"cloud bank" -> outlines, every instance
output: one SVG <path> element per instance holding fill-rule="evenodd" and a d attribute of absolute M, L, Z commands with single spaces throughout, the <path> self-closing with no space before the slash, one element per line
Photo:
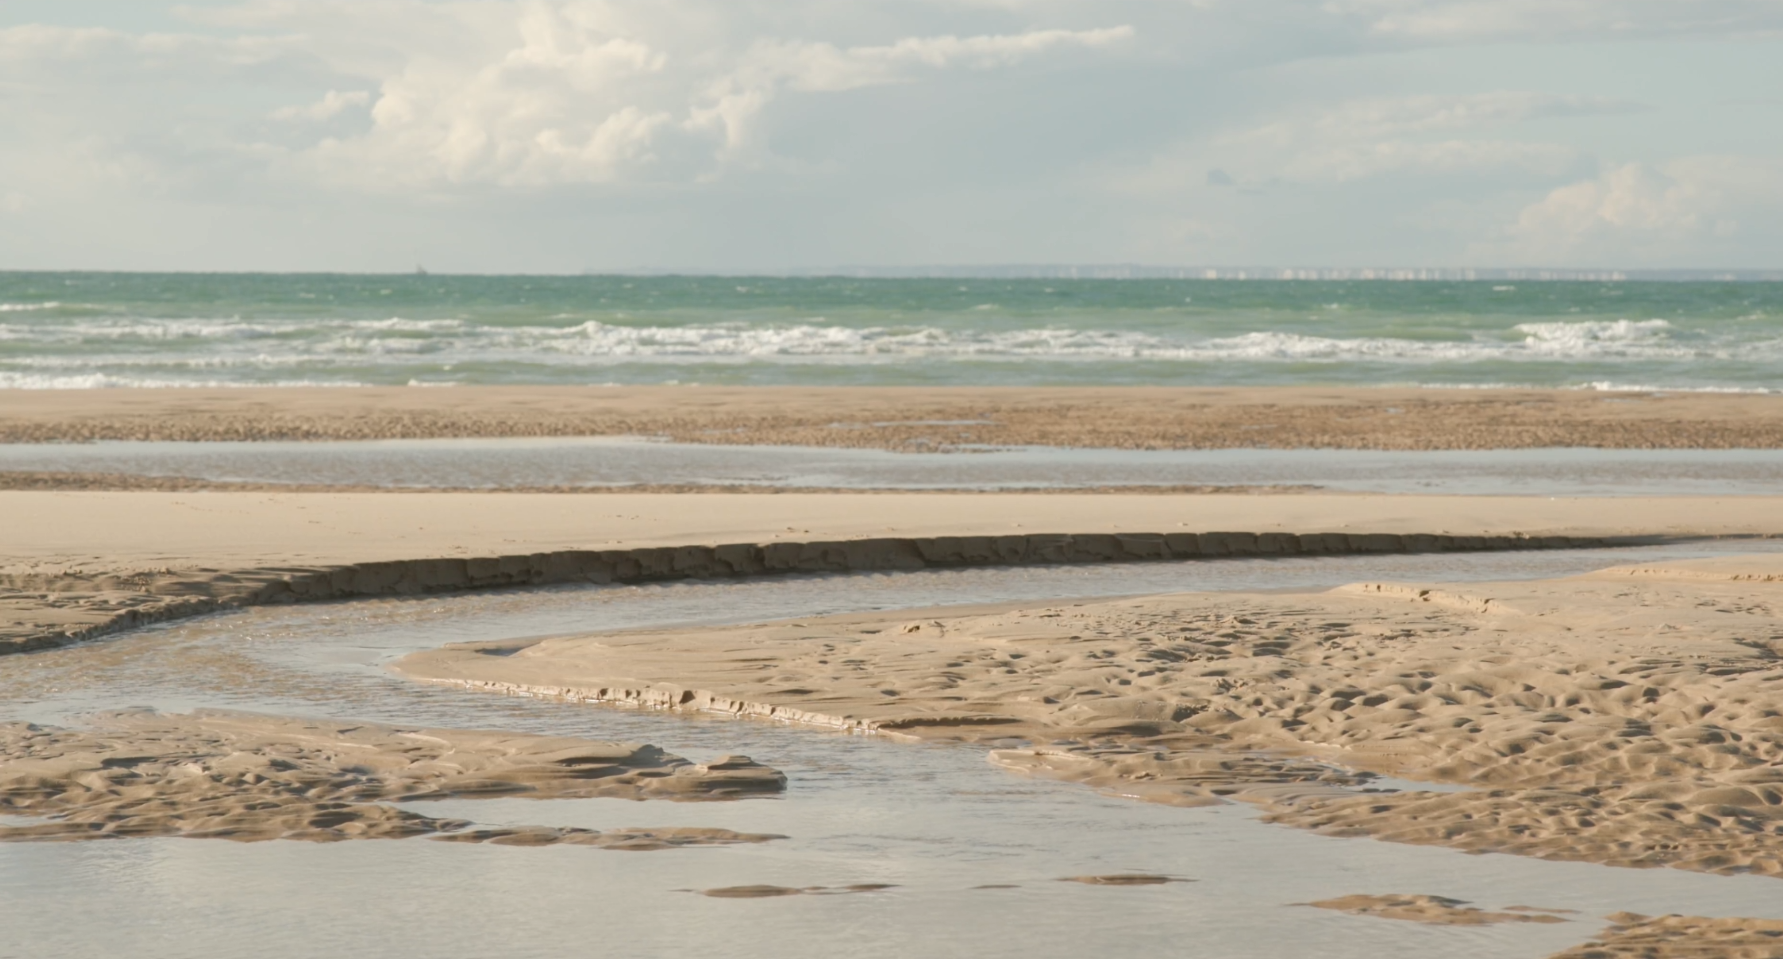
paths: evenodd
<path fill-rule="evenodd" d="M 309 0 L 160 4 L 155 28 L 124 28 L 124 0 L 94 0 L 77 20 L 0 22 L 0 94 L 13 121 L 0 143 L 0 266 L 353 268 L 425 257 L 463 269 L 788 268 L 847 263 L 1140 262 L 1749 265 L 1783 256 L 1783 123 L 1767 93 L 1783 75 L 1783 5 L 1771 0 L 1183 0 L 930 0 L 924 3 L 721 0 Z"/>

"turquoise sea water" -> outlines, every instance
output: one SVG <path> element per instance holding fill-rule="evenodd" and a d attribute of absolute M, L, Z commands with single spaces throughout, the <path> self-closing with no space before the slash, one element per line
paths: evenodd
<path fill-rule="evenodd" d="M 1783 282 L 1607 282 L 743 278 L 571 276 L 560 277 L 0 273 L 0 389 L 153 385 L 522 383 L 997 384 L 1398 384 L 1769 390 L 1783 378 Z"/>

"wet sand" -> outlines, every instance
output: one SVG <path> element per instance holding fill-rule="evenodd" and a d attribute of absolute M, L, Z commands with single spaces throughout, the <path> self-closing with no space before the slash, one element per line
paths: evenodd
<path fill-rule="evenodd" d="M 1783 396 L 1506 389 L 1451 390 L 1404 388 L 1034 388 L 556 387 L 437 387 L 433 388 L 0 390 L 0 442 L 116 440 L 285 440 L 540 436 L 653 436 L 697 443 L 848 447 L 913 450 L 980 444 L 1132 449 L 1319 448 L 1406 450 L 1565 447 L 1710 449 L 1783 448 Z"/>
<path fill-rule="evenodd" d="M 1542 583 L 1361 585 L 1315 595 L 1195 595 L 812 619 L 742 628 L 644 631 L 415 654 L 403 666 L 415 678 L 493 691 L 749 715 L 917 738 L 979 741 L 999 767 L 1165 804 L 1249 803 L 1273 822 L 1326 834 L 1605 864 L 1783 876 L 1783 676 L 1782 567 L 1759 557 L 1660 565 Z M 87 474 L 13 475 L 0 484 L 0 645 L 19 651 L 236 604 L 570 581 L 624 581 L 625 563 L 667 576 L 1010 562 L 1156 559 L 1191 546 L 1202 555 L 1518 547 L 1618 539 L 1783 535 L 1783 497 L 1556 500 L 1512 497 L 1260 496 L 1177 489 L 1111 494 L 748 494 L 676 487 L 653 494 L 307 492 Z M 1783 397 L 1513 391 L 493 388 L 0 392 L 0 441 L 222 440 L 644 435 L 694 442 L 948 450 L 974 444 L 1147 448 L 1493 449 L 1522 447 L 1783 448 Z M 474 762 L 450 776 L 422 775 L 410 731 L 279 718 L 116 714 L 78 731 L 9 725 L 0 736 L 0 803 L 49 821 L 10 826 L 0 839 L 147 835 L 328 839 L 421 835 L 470 842 L 651 848 L 771 839 L 712 830 L 477 829 L 383 804 L 421 792 L 632 790 L 744 780 L 762 789 L 778 774 L 754 765 L 699 767 L 645 748 L 582 743 L 569 765 L 539 759 L 555 745 L 491 748 L 473 732 L 422 731 Z M 1573 956 L 1778 955 L 1776 922 L 1626 915 Z M 1531 923 L 1547 913 L 1364 891 L 1315 905 L 1382 920 Z M 1361 794 L 1378 775 L 1423 781 L 1431 789 Z M 572 770 L 619 769 L 596 783 Z M 800 894 L 864 890 L 784 886 Z"/>
<path fill-rule="evenodd" d="M 0 841 L 69 841 L 174 836 L 252 841 L 287 839 L 321 842 L 425 836 L 444 841 L 517 845 L 571 844 L 634 850 L 763 841 L 779 837 L 697 829 L 600 831 L 528 826 L 475 830 L 468 821 L 429 817 L 389 803 L 432 799 L 508 797 L 712 800 L 778 793 L 785 788 L 785 775 L 739 756 L 700 766 L 647 746 L 508 733 L 390 727 L 213 711 L 181 716 L 136 711 L 95 716 L 88 728 L 73 731 L 19 723 L 0 725 L 0 812 L 41 818 L 33 825 L 0 824 Z"/>
<path fill-rule="evenodd" d="M 411 655 L 398 668 L 417 678 L 492 691 L 740 715 L 917 738 L 1029 744 L 994 749 L 990 761 L 1015 771 L 1083 783 L 1139 799 L 1187 805 L 1234 801 L 1254 803 L 1273 821 L 1328 834 L 1613 865 L 1783 876 L 1783 667 L 1783 562 L 1758 557 L 1613 570 L 1561 580 L 1490 584 L 1358 584 L 1312 595 L 1185 594 L 1110 601 L 824 618 L 740 628 L 639 631 L 528 642 L 490 651 L 474 645 Z M 1460 788 L 1358 796 L 1371 773 Z"/>

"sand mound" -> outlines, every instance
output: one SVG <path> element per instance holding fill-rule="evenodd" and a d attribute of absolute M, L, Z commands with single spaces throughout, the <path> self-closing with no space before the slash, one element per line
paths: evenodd
<path fill-rule="evenodd" d="M 1512 907 L 1506 911 L 1492 912 L 1469 906 L 1465 901 L 1430 895 L 1351 895 L 1332 899 L 1311 902 L 1304 905 L 1358 915 L 1444 925 L 1483 925 L 1503 923 L 1556 923 L 1569 921 L 1552 912 L 1522 907 Z"/>
<path fill-rule="evenodd" d="M 781 791 L 786 777 L 740 756 L 701 766 L 646 746 L 497 732 L 402 728 L 209 711 L 186 716 L 137 711 L 101 715 L 90 730 L 53 729 L 22 723 L 0 725 L 0 813 L 29 815 L 43 821 L 0 828 L 0 840 L 71 840 L 155 836 L 178 836 L 255 841 L 279 838 L 325 841 L 430 835 L 455 841 L 534 845 L 564 843 L 640 849 L 776 838 L 707 830 L 626 830 L 614 833 L 535 827 L 467 831 L 471 822 L 428 817 L 388 802 L 460 797 L 728 799 Z"/>
<path fill-rule="evenodd" d="M 1189 804 L 1236 800 L 1257 803 L 1275 821 L 1332 834 L 1622 865 L 1783 874 L 1783 586 L 1717 569 L 1715 578 L 1614 577 L 1461 586 L 1364 584 L 1317 595 L 1181 595 L 1102 602 L 851 616 L 736 628 L 663 630 L 544 640 L 497 658 L 463 646 L 411 656 L 400 667 L 415 677 L 485 689 L 806 722 L 900 736 L 987 742 L 998 765 L 1149 800 Z M 1449 791 L 1383 792 L 1370 786 L 1372 773 L 1443 783 Z"/>
<path fill-rule="evenodd" d="M 1783 921 L 1736 918 L 1715 919 L 1677 916 L 1652 918 L 1626 913 L 1610 917 L 1614 925 L 1596 940 L 1555 955 L 1550 959 L 1776 959 L 1783 956 Z"/>

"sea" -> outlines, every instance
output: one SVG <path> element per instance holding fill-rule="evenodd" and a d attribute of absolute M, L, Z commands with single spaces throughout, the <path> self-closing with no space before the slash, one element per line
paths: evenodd
<path fill-rule="evenodd" d="M 0 272 L 0 388 L 541 384 L 1064 385 L 1068 384 L 1529 386 L 1613 390 L 1770 391 L 1783 388 L 1783 283 L 1711 281 L 1374 280 L 361 275 Z"/>

